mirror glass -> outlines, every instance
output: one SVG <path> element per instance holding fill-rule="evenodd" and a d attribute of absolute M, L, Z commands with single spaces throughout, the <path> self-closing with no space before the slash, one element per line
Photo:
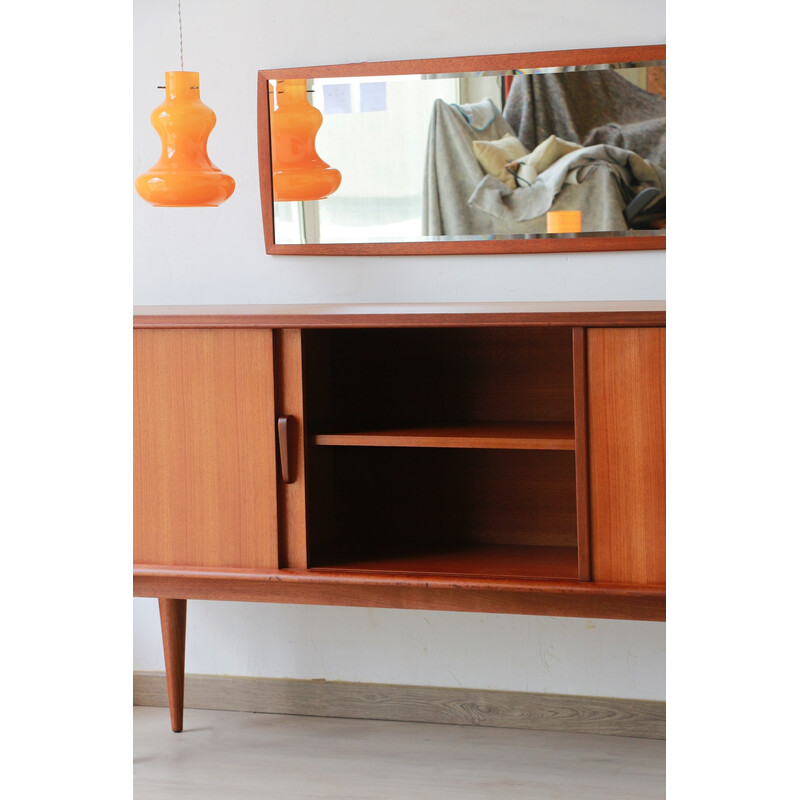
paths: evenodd
<path fill-rule="evenodd" d="M 325 165 L 342 173 L 339 187 L 321 200 L 272 200 L 274 243 L 280 245 L 411 242 L 598 237 L 664 237 L 666 232 L 666 61 L 646 61 L 471 73 L 329 77 L 304 80 L 307 99 L 323 116 L 313 146 Z M 276 97 L 279 106 L 286 81 L 270 79 L 268 74 L 272 169 L 276 169 Z"/>

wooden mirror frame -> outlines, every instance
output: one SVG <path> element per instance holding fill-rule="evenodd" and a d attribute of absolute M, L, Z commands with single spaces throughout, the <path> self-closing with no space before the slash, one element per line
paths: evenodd
<path fill-rule="evenodd" d="M 529 238 L 402 242 L 305 244 L 279 244 L 275 243 L 268 89 L 268 80 L 297 78 L 358 77 L 500 71 L 627 62 L 658 61 L 666 59 L 666 45 L 641 46 L 552 51 L 449 58 L 360 63 L 258 71 L 257 110 L 259 176 L 266 252 L 271 255 L 433 255 L 638 250 L 662 250 L 666 248 L 666 235 L 629 237 L 603 234 L 577 238 L 567 235 L 562 238 Z"/>

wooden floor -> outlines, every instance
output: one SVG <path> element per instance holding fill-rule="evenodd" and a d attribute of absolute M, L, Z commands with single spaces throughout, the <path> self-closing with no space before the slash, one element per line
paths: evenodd
<path fill-rule="evenodd" d="M 246 800 L 252 799 L 355 800 L 483 800 L 552 799 L 633 800 L 665 797 L 665 742 L 657 740 L 435 724 L 356 720 L 186 709 L 183 734 L 171 733 L 167 708 L 138 706 L 134 708 L 134 800 Z"/>

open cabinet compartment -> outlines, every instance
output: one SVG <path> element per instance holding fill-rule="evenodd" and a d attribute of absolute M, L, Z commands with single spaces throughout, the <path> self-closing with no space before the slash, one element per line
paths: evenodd
<path fill-rule="evenodd" d="M 307 533 L 308 567 L 312 569 L 495 577 L 577 579 L 579 575 L 578 503 L 576 497 L 575 391 L 572 329 L 511 327 L 490 329 L 462 328 L 435 329 L 313 330 L 303 332 L 308 524 Z"/>

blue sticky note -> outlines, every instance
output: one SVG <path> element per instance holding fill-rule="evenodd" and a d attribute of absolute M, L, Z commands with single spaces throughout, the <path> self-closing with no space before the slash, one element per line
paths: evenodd
<path fill-rule="evenodd" d="M 351 88 L 350 84 L 331 84 L 323 86 L 324 114 L 351 113 L 352 109 L 351 92 Z"/>
<path fill-rule="evenodd" d="M 386 110 L 386 82 L 370 82 L 360 84 L 360 111 L 365 112 Z"/>

